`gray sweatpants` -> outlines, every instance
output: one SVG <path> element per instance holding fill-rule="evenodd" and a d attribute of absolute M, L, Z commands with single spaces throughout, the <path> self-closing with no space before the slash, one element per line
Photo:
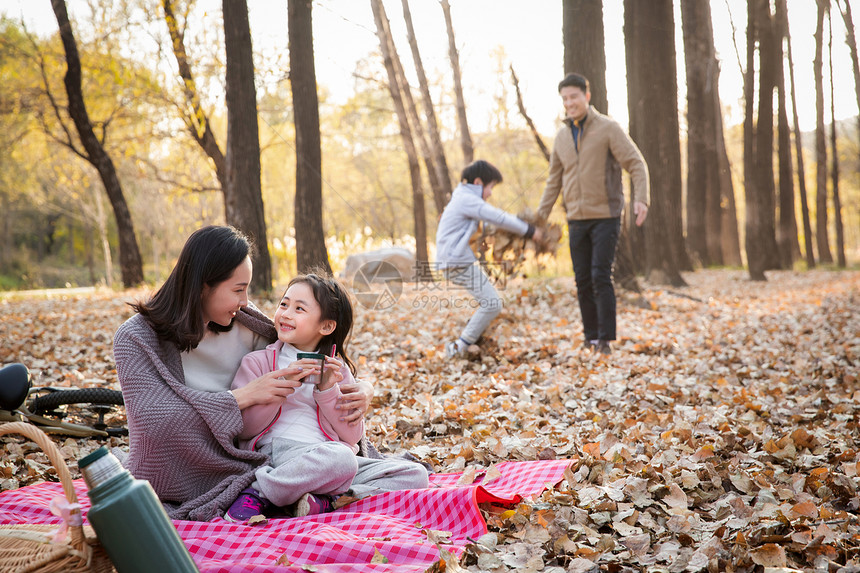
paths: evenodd
<path fill-rule="evenodd" d="M 477 308 L 459 336 L 468 344 L 474 344 L 500 312 L 502 307 L 502 302 L 490 279 L 478 263 L 469 266 L 448 268 L 446 272 L 448 279 L 453 283 L 466 289 L 474 298 L 472 306 Z"/>
<path fill-rule="evenodd" d="M 429 481 L 426 469 L 420 464 L 397 458 L 373 459 L 357 456 L 346 444 L 331 441 L 315 444 L 302 443 L 283 438 L 274 438 L 273 442 L 262 447 L 261 451 L 272 458 L 272 465 L 259 468 L 256 473 L 256 481 L 251 485 L 277 506 L 283 507 L 293 504 L 305 493 L 336 495 L 347 493 L 353 497 L 360 498 L 387 491 L 427 488 Z"/>

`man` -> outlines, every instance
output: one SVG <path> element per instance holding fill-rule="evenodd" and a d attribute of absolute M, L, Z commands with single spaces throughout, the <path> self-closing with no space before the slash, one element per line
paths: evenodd
<path fill-rule="evenodd" d="M 648 211 L 649 185 L 648 168 L 638 148 L 616 121 L 600 113 L 589 105 L 591 95 L 588 80 L 580 74 L 570 73 L 559 84 L 559 91 L 566 113 L 565 125 L 556 135 L 545 189 L 537 213 L 542 218 L 547 218 L 560 192 L 568 221 L 570 247 L 585 337 L 584 348 L 606 354 L 611 354 L 610 340 L 616 340 L 616 302 L 612 279 L 612 270 L 624 204 L 621 168 L 629 172 L 633 181 L 634 212 L 637 226 L 642 226 Z"/>

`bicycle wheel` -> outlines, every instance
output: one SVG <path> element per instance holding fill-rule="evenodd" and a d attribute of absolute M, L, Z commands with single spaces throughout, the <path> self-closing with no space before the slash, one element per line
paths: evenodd
<path fill-rule="evenodd" d="M 32 390 L 28 407 L 31 412 L 38 415 L 57 418 L 74 423 L 105 431 L 110 435 L 127 435 L 125 413 L 114 407 L 125 405 L 121 391 L 104 388 L 61 389 L 51 388 L 42 388 Z"/>

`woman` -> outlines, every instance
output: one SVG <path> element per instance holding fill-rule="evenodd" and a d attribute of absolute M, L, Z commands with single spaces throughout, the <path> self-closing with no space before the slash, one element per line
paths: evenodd
<path fill-rule="evenodd" d="M 233 441 L 242 429 L 241 409 L 278 401 L 291 394 L 300 383 L 301 369 L 287 368 L 267 373 L 240 389 L 228 390 L 243 356 L 278 339 L 272 322 L 247 300 L 252 271 L 249 240 L 232 226 L 209 226 L 192 233 L 168 279 L 148 301 L 130 305 L 138 312 L 119 327 L 114 339 L 114 356 L 126 406 L 129 431 L 129 451 L 123 462 L 136 478 L 149 480 L 171 518 L 207 521 L 222 514 L 255 477 L 256 470 L 269 462 L 260 452 L 239 449 Z M 372 385 L 362 382 L 341 387 L 347 394 L 340 405 L 346 421 L 357 422 L 364 416 L 373 393 Z M 362 450 L 365 455 L 379 455 L 365 443 Z"/>

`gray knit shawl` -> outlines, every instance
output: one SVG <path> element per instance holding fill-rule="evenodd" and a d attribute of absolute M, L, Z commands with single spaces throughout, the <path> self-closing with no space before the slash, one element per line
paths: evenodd
<path fill-rule="evenodd" d="M 148 480 L 163 503 L 170 517 L 174 519 L 206 521 L 223 514 L 243 489 L 253 482 L 256 469 L 269 461 L 261 452 L 238 449 L 234 444 L 234 438 L 242 428 L 242 419 L 234 396 L 227 391 L 214 393 L 196 390 L 186 387 L 180 354 L 175 344 L 161 340 L 143 317 L 137 313 L 120 326 L 114 337 L 114 355 L 118 377 L 124 397 L 129 429 L 129 452 L 122 462 L 136 478 Z M 237 321 L 270 340 L 277 338 L 271 320 L 253 307 L 237 313 Z"/>

